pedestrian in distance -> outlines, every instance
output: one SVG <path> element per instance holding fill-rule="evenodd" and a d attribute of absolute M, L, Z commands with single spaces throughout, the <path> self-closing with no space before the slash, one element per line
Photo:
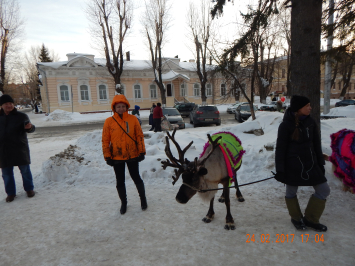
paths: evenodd
<path fill-rule="evenodd" d="M 30 168 L 30 153 L 27 136 L 27 133 L 31 133 L 35 131 L 35 126 L 30 122 L 29 117 L 25 114 L 17 111 L 14 105 L 14 101 L 10 95 L 5 94 L 0 97 L 0 104 L 1 108 L 0 113 L 0 167 L 2 171 L 2 175 L 7 195 L 6 202 L 12 202 L 16 196 L 16 187 L 13 170 L 14 166 L 18 166 L 22 176 L 23 183 L 23 187 L 26 192 L 28 197 L 32 197 L 35 195 L 32 174 Z"/>
<path fill-rule="evenodd" d="M 156 107 L 155 103 L 153 103 L 151 108 L 150 109 L 149 121 L 149 125 L 153 126 L 151 128 L 150 130 L 149 128 L 149 131 L 153 131 L 155 127 L 154 125 L 153 116 L 153 112 L 155 107 Z"/>
<path fill-rule="evenodd" d="M 132 115 L 135 115 L 137 118 L 141 126 L 142 123 L 140 117 L 140 112 L 139 114 L 140 106 L 136 105 L 135 104 L 135 108 L 132 112 Z"/>
<path fill-rule="evenodd" d="M 325 208 L 326 199 L 330 193 L 330 189 L 325 176 L 325 163 L 321 147 L 320 134 L 316 123 L 310 116 L 311 108 L 309 99 L 303 96 L 293 95 L 290 106 L 286 111 L 282 122 L 279 126 L 276 147 L 276 155 L 275 157 L 276 171 L 275 179 L 287 185 L 285 199 L 288 211 L 291 217 L 291 221 L 297 230 L 304 230 L 308 227 L 321 232 L 327 231 L 327 227 L 319 222 L 321 216 Z M 315 192 L 311 195 L 303 217 L 297 196 L 297 191 L 299 186 L 313 186 Z"/>
<path fill-rule="evenodd" d="M 125 166 L 127 165 L 130 175 L 136 186 L 140 197 L 142 210 L 144 211 L 148 208 L 145 192 L 145 188 L 144 183 L 139 173 L 139 163 L 145 159 L 146 149 L 145 151 L 144 136 L 141 127 L 136 117 L 127 113 L 130 106 L 129 102 L 124 95 L 116 95 L 113 99 L 111 106 L 111 108 L 115 114 L 111 117 L 107 118 L 103 126 L 102 139 L 102 145 L 103 153 L 106 163 L 114 168 L 116 179 L 116 187 L 121 203 L 120 214 L 125 214 L 127 210 L 127 200 L 125 180 Z"/>
<path fill-rule="evenodd" d="M 154 109 L 153 111 L 153 115 L 154 127 L 155 127 L 154 132 L 160 132 L 162 131 L 161 126 L 161 121 L 163 117 L 163 111 L 162 113 L 161 103 L 157 103 L 157 105 Z"/>

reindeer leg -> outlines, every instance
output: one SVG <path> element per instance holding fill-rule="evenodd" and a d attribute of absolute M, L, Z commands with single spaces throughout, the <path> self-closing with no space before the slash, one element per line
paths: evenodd
<path fill-rule="evenodd" d="M 224 190 L 223 188 L 223 193 L 225 197 L 225 203 L 227 211 L 226 219 L 226 223 L 224 229 L 229 230 L 234 230 L 236 229 L 234 224 L 234 220 L 231 214 L 230 209 L 230 196 L 229 189 L 228 184 L 229 186 L 229 180 L 227 179 L 223 182 Z"/>
<path fill-rule="evenodd" d="M 224 203 L 225 201 L 224 193 L 222 193 L 222 194 L 218 200 L 219 202 Z"/>
<path fill-rule="evenodd" d="M 235 182 L 236 192 L 236 196 L 239 202 L 244 202 L 245 200 L 241 193 L 239 189 L 237 178 L 237 174 L 235 170 L 234 169 L 235 173 L 234 171 L 235 177 Z"/>
<path fill-rule="evenodd" d="M 210 202 L 210 207 L 207 214 L 202 220 L 202 221 L 206 223 L 210 223 L 213 219 L 214 217 L 214 213 L 215 215 L 213 207 L 214 197 L 213 197 Z"/>

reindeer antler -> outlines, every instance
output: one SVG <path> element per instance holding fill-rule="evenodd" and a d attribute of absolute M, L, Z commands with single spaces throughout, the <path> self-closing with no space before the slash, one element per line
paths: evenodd
<path fill-rule="evenodd" d="M 218 137 L 214 140 L 213 141 L 210 135 L 211 134 L 207 134 L 210 144 L 211 142 L 212 147 L 211 149 L 205 158 L 200 162 L 199 163 L 198 165 L 204 165 L 205 161 L 209 158 L 215 149 L 215 148 L 219 146 L 219 145 L 218 141 L 223 137 L 221 136 Z M 197 169 L 197 164 L 196 167 Z"/>
<path fill-rule="evenodd" d="M 166 154 L 168 158 L 166 161 L 162 161 L 163 169 L 165 170 L 168 166 L 176 168 L 179 168 L 174 170 L 176 177 L 173 176 L 173 186 L 179 178 L 179 177 L 183 172 L 187 170 L 187 165 L 189 162 L 184 156 L 186 152 L 191 146 L 193 144 L 192 140 L 182 151 L 179 145 L 175 139 L 176 128 L 175 128 L 171 136 L 169 132 L 167 132 L 165 151 Z M 179 154 L 179 159 L 175 158 L 172 154 L 170 147 L 169 139 L 169 137 L 176 147 Z"/>

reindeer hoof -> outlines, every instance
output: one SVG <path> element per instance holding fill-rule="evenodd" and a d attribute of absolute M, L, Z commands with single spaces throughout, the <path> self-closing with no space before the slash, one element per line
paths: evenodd
<path fill-rule="evenodd" d="M 219 202 L 224 203 L 225 202 L 225 198 L 224 197 L 220 197 L 218 200 Z"/>
<path fill-rule="evenodd" d="M 210 223 L 213 219 L 213 218 L 214 217 L 210 218 L 206 216 L 207 217 L 205 217 L 201 220 L 206 223 Z"/>
<path fill-rule="evenodd" d="M 228 225 L 227 223 L 224 227 L 224 229 L 229 230 L 235 230 L 236 228 L 234 224 L 230 223 Z"/>
<path fill-rule="evenodd" d="M 238 197 L 238 201 L 240 202 L 244 202 L 246 200 L 242 197 Z"/>

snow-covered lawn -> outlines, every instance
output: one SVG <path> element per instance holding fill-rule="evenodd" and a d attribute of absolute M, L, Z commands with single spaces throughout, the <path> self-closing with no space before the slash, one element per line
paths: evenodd
<path fill-rule="evenodd" d="M 176 202 L 175 197 L 181 182 L 172 185 L 172 169 L 163 170 L 160 161 L 165 159 L 165 133 L 145 132 L 147 157 L 140 165 L 140 172 L 145 183 L 148 205 L 148 211 L 141 212 L 138 193 L 127 171 L 126 176 L 128 207 L 126 215 L 119 215 L 120 202 L 116 190 L 113 169 L 104 163 L 101 148 L 101 129 L 81 136 L 74 132 L 65 137 L 41 139 L 29 136 L 36 195 L 30 199 L 25 196 L 18 169 L 16 175 L 18 195 L 14 202 L 6 204 L 4 188 L 0 188 L 0 265 L 84 265 L 261 265 L 355 265 L 354 243 L 355 195 L 341 191 L 341 182 L 332 175 L 330 162 L 326 163 L 326 175 L 332 190 L 321 221 L 328 226 L 328 232 L 323 234 L 323 241 L 318 241 L 317 233 L 311 230 L 302 233 L 295 230 L 291 223 L 284 201 L 284 185 L 271 180 L 240 188 L 246 201 L 241 203 L 233 196 L 231 200 L 231 211 L 235 221 L 236 231 L 224 230 L 226 207 L 215 199 L 215 218 L 209 225 L 200 221 L 207 213 L 209 203 L 202 201 L 197 194 L 185 206 Z M 282 119 L 282 113 L 263 112 L 253 121 L 216 127 L 189 128 L 177 131 L 176 138 L 183 148 L 193 139 L 194 143 L 185 155 L 190 159 L 199 156 L 207 139 L 206 134 L 221 131 L 230 131 L 239 137 L 246 151 L 241 168 L 238 172 L 238 182 L 242 184 L 271 176 L 270 171 L 274 170 L 274 151 L 267 151 L 265 146 L 275 146 L 278 126 Z M 344 128 L 355 129 L 355 118 L 338 119 L 322 121 L 322 144 L 324 152 L 330 154 L 330 134 Z M 301 187 L 298 195 L 303 211 L 312 192 L 313 188 Z M 80 116 L 62 119 L 62 123 L 78 123 L 83 121 Z M 265 135 L 257 136 L 247 132 L 261 128 Z M 86 116 L 87 121 L 105 118 L 91 114 Z M 287 235 L 288 241 L 277 243 L 278 237 Z M 31 121 L 39 127 L 42 117 L 35 118 Z M 255 242 L 247 243 L 248 235 L 254 235 Z M 55 122 L 43 122 L 42 126 Z"/>

